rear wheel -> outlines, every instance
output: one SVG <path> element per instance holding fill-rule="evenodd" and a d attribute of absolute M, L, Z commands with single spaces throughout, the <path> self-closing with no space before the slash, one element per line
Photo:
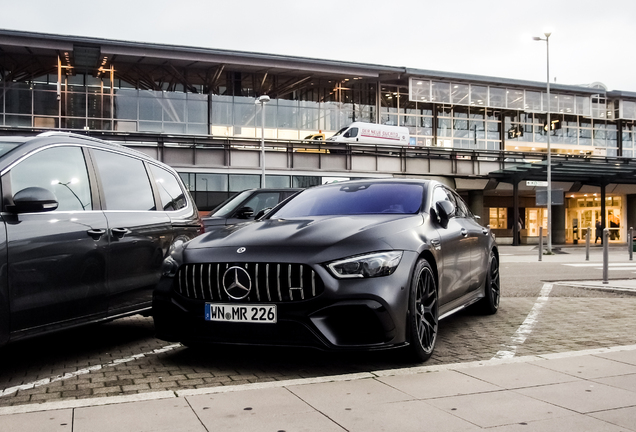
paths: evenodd
<path fill-rule="evenodd" d="M 485 283 L 485 287 L 484 298 L 477 303 L 480 312 L 484 314 L 495 314 L 498 310 L 500 298 L 500 286 L 499 263 L 498 259 L 494 251 L 491 251 L 489 261 L 488 271 Z"/>
<path fill-rule="evenodd" d="M 423 362 L 430 358 L 433 352 L 436 341 L 438 329 L 438 303 L 436 281 L 431 266 L 425 259 L 420 259 L 417 264 L 410 285 L 409 307 L 407 317 L 407 323 L 409 334 L 409 348 L 412 356 L 415 360 Z"/>

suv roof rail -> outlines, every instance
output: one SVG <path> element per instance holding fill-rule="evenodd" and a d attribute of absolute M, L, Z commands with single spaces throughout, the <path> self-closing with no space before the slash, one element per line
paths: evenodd
<path fill-rule="evenodd" d="M 85 139 L 102 143 L 106 142 L 109 144 L 117 146 L 121 146 L 121 144 L 104 140 L 86 135 L 76 133 L 61 131 L 49 131 L 38 134 L 37 137 L 63 136 Z"/>

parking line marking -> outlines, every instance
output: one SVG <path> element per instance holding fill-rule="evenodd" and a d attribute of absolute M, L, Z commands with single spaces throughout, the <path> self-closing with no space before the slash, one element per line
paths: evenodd
<path fill-rule="evenodd" d="M 117 366 L 122 364 L 152 355 L 168 352 L 176 348 L 182 347 L 182 344 L 172 344 L 144 353 L 132 355 L 132 356 L 114 360 L 108 363 L 89 367 L 78 370 L 72 373 L 67 373 L 53 377 L 47 378 L 16 386 L 10 387 L 0 391 L 0 397 L 1 397 L 11 394 L 20 390 L 32 389 L 55 382 L 72 378 L 98 370 L 109 367 Z"/>
<path fill-rule="evenodd" d="M 545 283 L 542 288 L 538 298 L 530 312 L 520 327 L 516 331 L 512 337 L 510 342 L 508 345 L 504 345 L 505 349 L 497 352 L 497 354 L 491 359 L 506 359 L 514 357 L 516 355 L 517 347 L 525 342 L 525 341 L 532 331 L 538 320 L 538 317 L 542 308 L 547 302 L 550 293 L 553 287 L 553 283 Z"/>

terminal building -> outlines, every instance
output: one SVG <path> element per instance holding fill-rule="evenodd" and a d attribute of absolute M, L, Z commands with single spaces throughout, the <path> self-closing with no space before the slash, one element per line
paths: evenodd
<path fill-rule="evenodd" d="M 0 30 L 0 135 L 30 135 L 48 131 L 64 131 L 85 134 L 133 147 L 174 167 L 190 189 L 200 209 L 205 212 L 238 191 L 261 186 L 261 143 L 264 147 L 266 187 L 307 187 L 325 182 L 368 177 L 436 178 L 450 185 L 465 197 L 474 213 L 495 231 L 500 243 L 531 244 L 538 242 L 539 227 L 548 228 L 545 202 L 548 138 L 550 142 L 553 204 L 552 239 L 555 244 L 578 243 L 598 221 L 610 230 L 610 242 L 625 242 L 630 228 L 636 224 L 636 92 L 607 89 L 603 84 L 575 85 L 551 84 L 548 101 L 545 82 L 539 82 L 418 69 L 245 52 Z M 360 143 L 343 145 L 305 138 L 316 134 L 331 135 L 354 121 L 408 127 L 410 134 L 410 145 L 391 147 Z M 258 103 L 259 96 L 269 95 L 269 103 Z"/>

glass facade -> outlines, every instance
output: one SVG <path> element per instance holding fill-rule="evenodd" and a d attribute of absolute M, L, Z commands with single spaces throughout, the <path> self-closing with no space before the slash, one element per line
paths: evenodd
<path fill-rule="evenodd" d="M 150 80 L 149 75 L 139 72 L 131 74 L 114 70 L 112 74 L 95 76 L 85 73 L 63 74 L 58 90 L 58 74 L 47 74 L 20 82 L 2 79 L 0 83 L 0 126 L 6 127 L 104 131 L 256 138 L 260 137 L 260 106 L 253 104 L 257 94 L 268 94 L 271 98 L 265 109 L 266 139 L 298 140 L 318 131 L 330 135 L 351 122 L 360 121 L 409 127 L 414 145 L 464 149 L 536 151 L 545 150 L 548 133 L 553 151 L 613 156 L 633 157 L 636 119 L 636 101 L 607 99 L 604 94 L 570 94 L 551 92 L 549 102 L 545 91 L 435 79 L 410 78 L 407 85 L 390 84 L 356 78 L 338 80 L 316 79 L 309 76 L 282 76 L 253 73 L 226 72 L 218 74 L 212 82 Z M 551 113 L 551 125 L 546 125 L 548 105 Z"/>

